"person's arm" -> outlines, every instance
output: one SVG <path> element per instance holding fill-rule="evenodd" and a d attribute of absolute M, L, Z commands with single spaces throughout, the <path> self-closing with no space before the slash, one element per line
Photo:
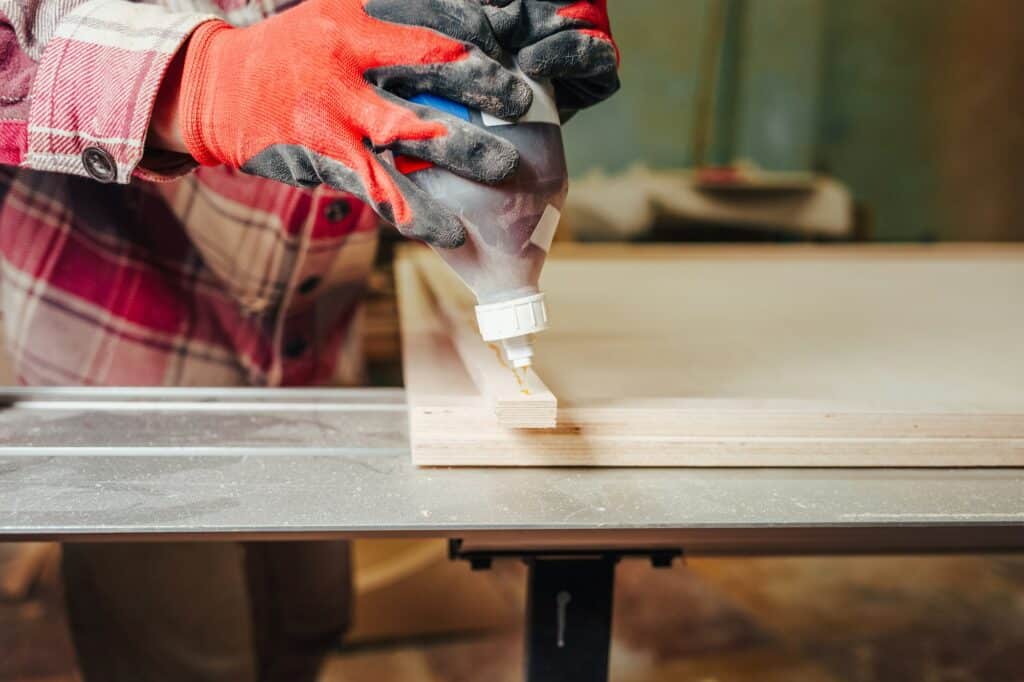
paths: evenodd
<path fill-rule="evenodd" d="M 175 175 L 193 168 L 195 164 L 184 154 L 163 155 L 155 160 L 160 173 L 148 173 L 143 161 L 152 114 L 160 85 L 180 46 L 198 25 L 215 17 L 206 14 L 173 12 L 158 6 L 115 0 L 0 0 L 0 162 L 45 171 L 83 175 L 102 182 L 127 183 L 133 175 Z"/>
<path fill-rule="evenodd" d="M 203 166 L 222 166 L 308 189 L 322 184 L 356 195 L 405 234 L 442 247 L 456 247 L 466 239 L 462 219 L 397 170 L 390 157 L 392 153 L 421 159 L 476 182 L 498 183 L 516 170 L 519 154 L 510 142 L 456 115 L 411 102 L 409 97 L 428 92 L 503 119 L 516 119 L 529 109 L 533 91 L 499 61 L 501 51 L 481 7 L 475 0 L 308 0 L 244 29 L 217 21 L 198 27 L 186 46 L 177 103 L 178 126 L 189 154 Z M 156 135 L 173 142 L 173 130 L 160 132 Z"/>
<path fill-rule="evenodd" d="M 0 0 L 0 165 L 19 165 L 27 150 L 28 96 L 31 83 L 38 65 L 28 55 L 26 50 L 19 41 L 15 23 L 6 16 L 12 12 L 7 0 Z"/>
<path fill-rule="evenodd" d="M 185 53 L 183 48 L 171 62 L 163 79 L 156 98 L 147 139 L 147 147 L 183 154 L 189 154 L 181 132 L 178 104 Z"/>

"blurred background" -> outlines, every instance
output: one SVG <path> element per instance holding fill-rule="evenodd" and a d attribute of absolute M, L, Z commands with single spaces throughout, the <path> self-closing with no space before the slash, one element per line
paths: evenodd
<path fill-rule="evenodd" d="M 572 182 L 556 240 L 613 241 L 929 242 L 938 240 L 1009 241 L 1024 237 L 1024 3 L 1019 0 L 608 0 L 614 33 L 622 51 L 621 91 L 609 101 L 579 114 L 563 128 Z M 1024 679 L 1024 557 L 1011 555 L 693 559 L 664 573 L 628 560 L 617 569 L 612 672 L 613 682 L 953 682 L 1018 682 Z M 460 607 L 450 622 L 439 622 L 428 607 L 402 619 L 402 636 L 385 617 L 374 622 L 364 642 L 332 658 L 324 680 L 521 680 L 522 567 L 510 562 L 484 574 L 428 561 L 426 547 L 390 545 L 397 555 L 422 557 L 424 566 L 395 577 L 398 584 L 358 598 L 379 616 L 390 598 L 408 608 L 431 594 L 455 597 L 431 572 L 459 572 Z M 380 353 L 378 380 L 388 381 L 386 356 L 397 351 L 389 277 L 380 277 L 368 324 L 374 327 L 366 350 Z M 356 546 L 368 562 L 381 547 Z"/>
<path fill-rule="evenodd" d="M 1024 3 L 1012 0 L 610 0 L 611 22 L 622 52 L 622 91 L 607 103 L 581 114 L 565 128 L 566 146 L 577 197 L 599 176 L 647 177 L 647 172 L 750 162 L 767 171 L 808 172 L 828 175 L 848 190 L 856 210 L 848 233 L 877 240 L 1012 240 L 1024 238 L 1024 194 L 1019 190 L 1024 158 Z M 615 229 L 591 236 L 581 225 L 579 237 L 608 237 Z"/>

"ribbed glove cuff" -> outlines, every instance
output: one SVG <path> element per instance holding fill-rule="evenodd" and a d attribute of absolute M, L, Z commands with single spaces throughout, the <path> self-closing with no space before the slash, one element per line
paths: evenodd
<path fill-rule="evenodd" d="M 207 133 L 213 129 L 212 112 L 212 94 L 210 84 L 213 76 L 210 55 L 212 42 L 221 32 L 234 29 L 224 21 L 215 20 L 201 24 L 193 33 L 187 46 L 179 97 L 179 123 L 184 143 L 191 156 L 200 164 L 206 166 L 220 165 L 224 160 L 217 157 L 208 144 Z"/>

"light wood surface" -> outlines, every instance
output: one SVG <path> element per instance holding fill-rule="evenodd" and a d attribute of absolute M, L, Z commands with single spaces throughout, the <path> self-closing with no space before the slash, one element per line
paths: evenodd
<path fill-rule="evenodd" d="M 658 247 L 555 248 L 541 281 L 549 299 L 552 328 L 538 336 L 535 368 L 559 401 L 557 428 L 538 432 L 501 428 L 468 375 L 418 277 L 402 276 L 399 291 L 414 461 L 430 465 L 787 466 L 1024 466 L 1024 249 L 1017 247 Z"/>

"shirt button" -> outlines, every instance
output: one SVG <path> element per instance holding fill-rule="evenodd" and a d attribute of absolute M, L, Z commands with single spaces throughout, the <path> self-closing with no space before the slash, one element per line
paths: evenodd
<path fill-rule="evenodd" d="M 109 183 L 115 181 L 117 168 L 113 158 L 110 153 L 103 149 L 98 147 L 89 147 L 83 150 L 81 157 L 84 167 L 89 176 L 98 181 L 104 183 Z"/>
<path fill-rule="evenodd" d="M 300 337 L 293 337 L 286 342 L 283 351 L 286 357 L 294 359 L 302 355 L 308 349 L 308 342 L 304 339 Z"/>
<path fill-rule="evenodd" d="M 299 284 L 298 289 L 299 293 L 304 294 L 309 294 L 321 284 L 321 277 L 314 275 L 305 279 Z"/>
<path fill-rule="evenodd" d="M 327 204 L 324 210 L 324 215 L 327 220 L 331 222 L 338 222 L 344 219 L 350 213 L 350 206 L 348 202 L 344 200 L 336 200 Z"/>

